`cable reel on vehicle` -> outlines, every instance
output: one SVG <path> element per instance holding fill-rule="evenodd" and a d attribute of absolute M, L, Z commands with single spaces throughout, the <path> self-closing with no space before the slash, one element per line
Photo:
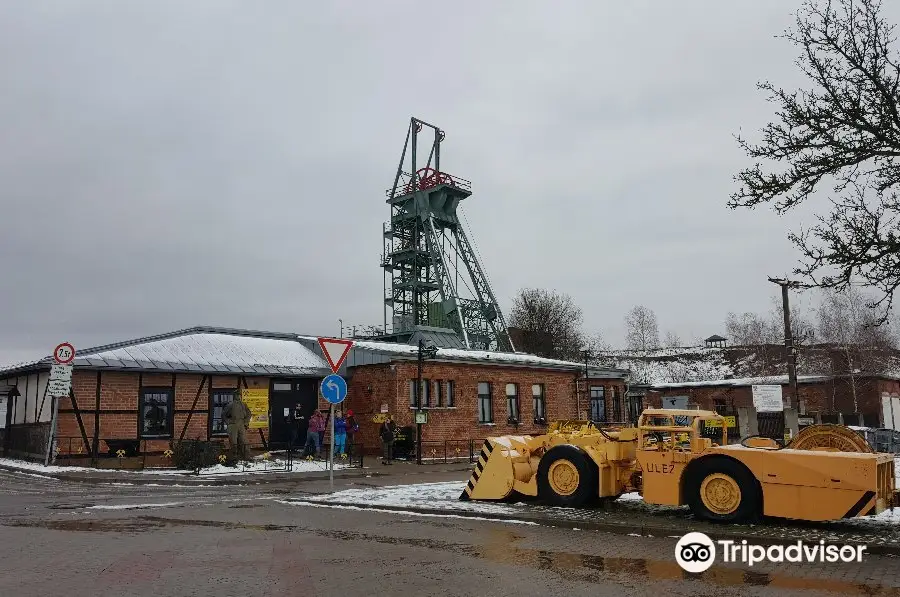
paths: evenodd
<path fill-rule="evenodd" d="M 809 426 L 803 429 L 786 445 L 787 449 L 849 452 L 864 453 L 874 453 L 875 451 L 862 436 L 845 426 L 832 424 L 819 424 Z"/>

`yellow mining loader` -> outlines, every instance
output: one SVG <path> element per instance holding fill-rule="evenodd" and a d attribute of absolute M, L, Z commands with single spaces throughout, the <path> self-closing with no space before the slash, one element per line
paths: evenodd
<path fill-rule="evenodd" d="M 552 424 L 545 435 L 488 437 L 460 500 L 508 500 L 529 496 L 549 505 L 576 507 L 601 497 L 614 499 L 627 492 L 638 491 L 646 503 L 675 506 L 688 505 L 696 518 L 720 522 L 736 522 L 754 519 L 761 515 L 812 521 L 823 521 L 877 514 L 894 505 L 895 486 L 894 456 L 860 451 L 840 451 L 821 437 L 804 449 L 780 445 L 764 438 L 748 438 L 739 444 L 728 445 L 725 418 L 711 411 L 662 409 L 647 409 L 641 414 L 637 426 L 604 430 L 584 421 L 563 421 Z"/>

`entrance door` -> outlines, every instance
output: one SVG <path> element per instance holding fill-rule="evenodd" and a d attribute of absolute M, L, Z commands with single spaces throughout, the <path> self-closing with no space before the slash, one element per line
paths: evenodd
<path fill-rule="evenodd" d="M 273 379 L 270 388 L 270 405 L 271 419 L 270 442 L 285 448 L 290 440 L 290 415 L 295 406 L 299 403 L 301 410 L 307 421 L 316 408 L 318 401 L 318 378 L 299 378 L 297 379 Z M 300 430 L 299 442 L 305 442 L 306 430 L 305 423 Z M 288 416 L 284 414 L 287 408 Z"/>

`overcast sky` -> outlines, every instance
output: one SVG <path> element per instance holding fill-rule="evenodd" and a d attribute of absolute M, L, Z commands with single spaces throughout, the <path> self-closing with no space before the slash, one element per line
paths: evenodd
<path fill-rule="evenodd" d="M 795 49 L 773 36 L 789 25 L 798 1 L 546 1 L 486 2 L 356 1 L 57 1 L 4 2 L 0 7 L 0 195 L 3 229 L 0 239 L 0 363 L 45 355 L 62 339 L 86 347 L 200 324 L 336 335 L 340 325 L 382 322 L 381 223 L 390 216 L 382 193 L 391 183 L 410 115 L 445 128 L 442 169 L 473 181 L 475 193 L 462 207 L 503 309 L 521 286 L 552 288 L 572 295 L 585 311 L 585 328 L 621 345 L 626 310 L 641 303 L 657 312 L 661 334 L 673 329 L 685 339 L 722 332 L 728 311 L 766 311 L 775 288 L 765 278 L 790 271 L 798 255 L 785 237 L 789 229 L 809 220 L 810 209 L 781 219 L 767 209 L 733 212 L 725 207 L 735 173 L 747 163 L 731 136 L 740 130 L 754 134 L 773 114 L 755 82 L 768 78 L 788 87 L 803 83 L 793 64 Z M 900 6 L 889 15 L 900 22 Z"/>

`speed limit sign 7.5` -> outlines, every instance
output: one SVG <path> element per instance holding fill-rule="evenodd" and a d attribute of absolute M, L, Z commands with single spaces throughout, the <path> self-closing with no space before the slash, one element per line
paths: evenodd
<path fill-rule="evenodd" d="M 72 344 L 65 342 L 56 346 L 54 350 L 54 358 L 56 362 L 63 365 L 72 363 L 75 357 L 75 350 Z"/>

